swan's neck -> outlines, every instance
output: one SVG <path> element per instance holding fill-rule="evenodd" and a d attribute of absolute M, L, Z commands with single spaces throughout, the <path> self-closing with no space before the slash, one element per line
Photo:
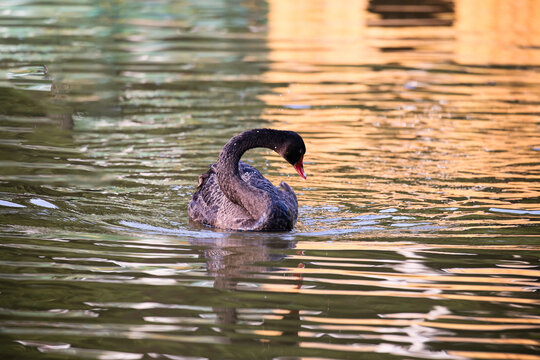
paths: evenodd
<path fill-rule="evenodd" d="M 232 138 L 223 148 L 218 159 L 217 163 L 220 169 L 231 174 L 238 175 L 238 163 L 245 152 L 250 149 L 259 147 L 263 147 L 275 150 L 279 143 L 279 131 L 270 129 L 254 129 L 240 134 Z"/>
<path fill-rule="evenodd" d="M 265 147 L 274 150 L 279 145 L 278 140 L 279 131 L 268 129 L 255 129 L 240 134 L 234 137 L 226 144 L 221 152 L 217 162 L 217 172 L 218 184 L 225 195 L 233 202 L 245 208 L 255 221 L 263 216 L 271 207 L 271 198 L 266 192 L 249 185 L 241 179 L 238 168 L 238 164 L 242 156 L 247 150 L 258 147 Z"/>

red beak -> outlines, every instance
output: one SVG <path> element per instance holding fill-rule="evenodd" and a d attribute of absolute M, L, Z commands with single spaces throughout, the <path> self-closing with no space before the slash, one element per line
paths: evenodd
<path fill-rule="evenodd" d="M 306 175 L 304 170 L 303 167 L 303 156 L 302 156 L 299 161 L 295 164 L 293 165 L 298 174 L 304 179 L 306 179 Z"/>

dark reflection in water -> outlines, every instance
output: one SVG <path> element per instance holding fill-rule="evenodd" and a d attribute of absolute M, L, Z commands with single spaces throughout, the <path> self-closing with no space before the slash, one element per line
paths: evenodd
<path fill-rule="evenodd" d="M 279 268 L 265 266 L 263 264 L 278 263 L 287 257 L 281 251 L 295 248 L 295 242 L 290 239 L 254 236 L 250 235 L 242 235 L 228 235 L 222 238 L 213 240 L 211 246 L 206 239 L 202 241 L 208 247 L 204 252 L 207 272 L 213 277 L 213 285 L 215 289 L 230 291 L 240 290 L 246 287 L 255 286 L 260 273 L 271 273 Z M 259 314 L 249 312 L 234 305 L 225 303 L 221 306 L 212 308 L 217 317 L 217 322 L 222 328 L 224 333 L 256 334 L 274 336 L 278 333 L 283 336 L 296 335 L 300 330 L 300 324 L 297 310 L 290 310 L 275 316 L 273 320 L 291 323 L 294 319 L 294 331 L 290 331 L 291 325 L 287 326 L 288 330 L 265 330 L 258 326 L 264 324 Z M 281 277 L 281 285 L 287 283 L 289 287 L 293 283 L 297 289 L 301 287 L 301 274 L 287 274 Z M 236 326 L 241 324 L 245 324 L 254 329 L 243 329 Z M 285 342 L 294 345 L 295 341 L 291 339 Z M 194 240 L 194 244 L 201 243 L 202 240 Z M 234 341 L 234 335 L 226 336 Z M 266 317 L 272 318 L 271 312 Z M 303 266 L 300 262 L 299 267 Z"/>
<path fill-rule="evenodd" d="M 341 0 L 261 1 L 43 2 L 6 0 L 0 9 L 0 358 L 191 359 L 335 359 L 372 358 L 395 359 L 540 359 L 538 304 L 540 187 L 539 76 L 539 1 L 441 1 Z M 243 129 L 263 126 L 296 130 L 307 140 L 306 183 L 275 154 L 254 149 L 244 158 L 275 183 L 285 179 L 297 192 L 300 203 L 299 225 L 293 232 L 273 234 L 219 232 L 187 222 L 187 206 L 200 174 L 214 161 L 225 141 Z"/>
<path fill-rule="evenodd" d="M 376 19 L 372 19 L 368 22 L 368 26 L 390 26 L 401 27 L 420 26 L 424 27 L 435 26 L 451 26 L 453 22 L 454 3 L 453 0 L 426 0 L 422 1 L 414 0 L 370 0 L 367 10 L 371 13 L 378 15 Z"/>

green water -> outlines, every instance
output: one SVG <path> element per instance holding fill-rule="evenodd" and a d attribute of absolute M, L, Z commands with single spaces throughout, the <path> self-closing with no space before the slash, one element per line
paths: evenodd
<path fill-rule="evenodd" d="M 419 1 L 430 10 L 395 14 L 380 1 L 87 1 L 51 2 L 3 0 L 0 13 L 0 359 L 499 359 L 540 360 L 539 262 L 540 246 L 540 47 L 533 2 L 517 7 L 489 7 L 472 16 L 467 1 Z M 239 233 L 218 231 L 188 222 L 187 206 L 199 175 L 216 159 L 222 146 L 235 134 L 255 126 L 296 130 L 306 141 L 306 182 L 278 155 L 262 149 L 249 151 L 244 158 L 277 185 L 282 179 L 294 188 L 299 200 L 299 221 L 291 233 Z M 516 30 L 485 26 L 493 11 L 503 21 L 515 15 Z"/>

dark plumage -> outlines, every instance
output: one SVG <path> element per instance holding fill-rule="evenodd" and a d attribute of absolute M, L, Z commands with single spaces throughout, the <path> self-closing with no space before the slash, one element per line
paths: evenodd
<path fill-rule="evenodd" d="M 274 150 L 292 164 L 300 175 L 305 178 L 303 167 L 303 157 L 305 153 L 305 146 L 301 137 L 296 132 L 267 129 L 254 129 L 242 133 L 232 138 L 224 147 L 220 154 L 217 163 L 211 165 L 208 171 L 200 175 L 197 190 L 193 195 L 188 210 L 190 219 L 216 228 L 234 230 L 259 231 L 288 231 L 294 227 L 298 212 L 298 202 L 293 190 L 283 181 L 278 188 L 272 185 L 258 170 L 240 160 L 245 151 L 257 147 L 264 147 Z"/>

